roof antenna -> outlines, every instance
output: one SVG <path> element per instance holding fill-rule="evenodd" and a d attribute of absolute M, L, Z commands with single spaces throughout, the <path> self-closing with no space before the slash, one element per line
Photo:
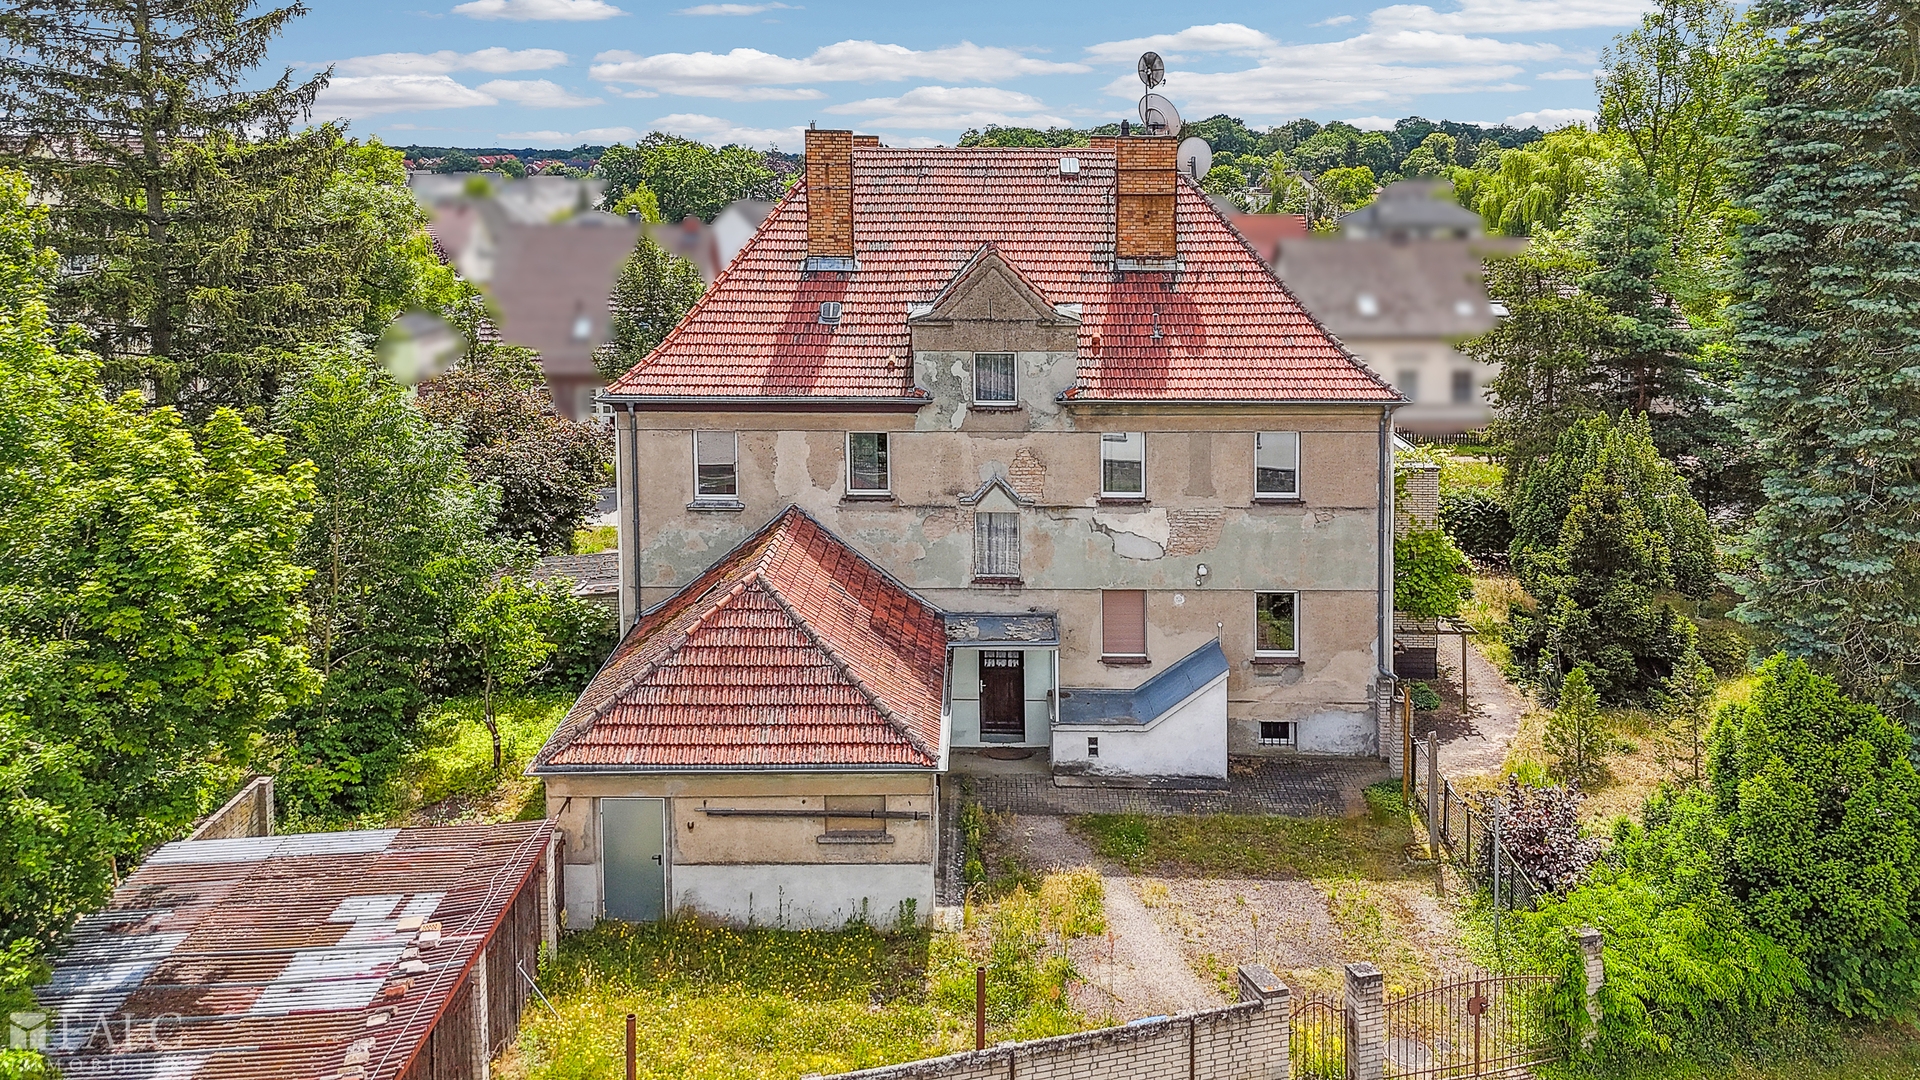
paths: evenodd
<path fill-rule="evenodd" d="M 1166 81 L 1164 61 L 1156 52 L 1145 52 L 1137 63 L 1137 73 L 1146 90 L 1139 102 L 1138 110 L 1142 126 L 1150 134 L 1179 134 L 1183 122 L 1173 104 L 1163 96 L 1151 91 Z"/>

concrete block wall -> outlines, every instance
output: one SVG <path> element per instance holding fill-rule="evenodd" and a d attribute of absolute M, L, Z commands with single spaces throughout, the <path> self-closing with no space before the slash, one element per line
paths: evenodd
<path fill-rule="evenodd" d="M 272 777 L 256 777 L 219 809 L 202 822 L 188 838 L 192 841 L 273 836 L 275 831 L 274 784 Z"/>
<path fill-rule="evenodd" d="M 1241 1004 L 1058 1037 L 1001 1045 L 983 1050 L 841 1074 L 830 1080 L 1093 1080 L 1108 1077 L 1127 1077 L 1131 1080 L 1288 1080 L 1291 1001 L 1286 987 L 1264 968 L 1248 966 L 1240 968 Z"/>

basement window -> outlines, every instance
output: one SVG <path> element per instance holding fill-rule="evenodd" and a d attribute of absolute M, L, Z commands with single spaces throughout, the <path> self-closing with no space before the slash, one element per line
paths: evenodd
<path fill-rule="evenodd" d="M 1296 723 L 1290 722 L 1260 721 L 1259 726 L 1259 744 L 1265 746 L 1293 746 L 1296 741 Z"/>

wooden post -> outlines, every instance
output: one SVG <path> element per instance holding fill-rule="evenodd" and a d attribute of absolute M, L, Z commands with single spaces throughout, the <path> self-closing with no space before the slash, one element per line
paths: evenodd
<path fill-rule="evenodd" d="M 984 1050 L 986 1042 L 986 970 L 984 966 L 976 966 L 975 1036 L 976 1050 Z"/>
<path fill-rule="evenodd" d="M 1458 623 L 1462 647 L 1461 676 L 1461 718 L 1463 723 L 1467 720 L 1469 713 L 1468 686 L 1468 634 L 1466 624 Z"/>
<path fill-rule="evenodd" d="M 1430 849 L 1433 858 L 1437 861 L 1441 858 L 1440 830 L 1441 795 L 1437 757 L 1437 731 L 1430 731 L 1427 741 L 1427 819 Z"/>
<path fill-rule="evenodd" d="M 626 1080 L 637 1080 L 637 1056 L 636 1015 L 629 1013 L 626 1019 Z"/>
<path fill-rule="evenodd" d="M 1413 739 L 1411 733 L 1411 706 L 1410 683 L 1401 683 L 1403 748 L 1402 759 L 1403 805 L 1411 805 L 1413 768 L 1412 761 Z"/>

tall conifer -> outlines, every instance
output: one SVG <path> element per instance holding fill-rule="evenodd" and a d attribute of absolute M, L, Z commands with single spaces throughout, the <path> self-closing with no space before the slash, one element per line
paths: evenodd
<path fill-rule="evenodd" d="M 1743 364 L 1737 391 L 1740 417 L 1764 464 L 1766 498 L 1753 534 L 1756 573 L 1743 610 L 1752 620 L 1780 634 L 1786 648 L 1830 668 L 1849 692 L 1875 702 L 1920 731 L 1920 37 L 1920 4 L 1902 0 L 1863 5 L 1819 0 L 1766 0 L 1754 10 L 1783 36 L 1753 67 L 1736 166 L 1750 220 L 1737 240 L 1737 302 L 1732 313 Z"/>

